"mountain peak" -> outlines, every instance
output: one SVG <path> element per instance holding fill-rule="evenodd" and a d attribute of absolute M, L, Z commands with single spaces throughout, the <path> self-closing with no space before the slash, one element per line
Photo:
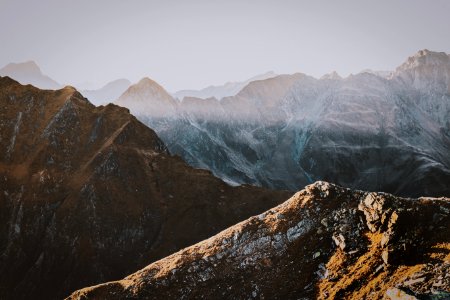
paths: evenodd
<path fill-rule="evenodd" d="M 25 62 L 19 63 L 10 63 L 4 67 L 0 69 L 0 76 L 8 76 L 18 81 L 23 84 L 31 84 L 37 87 L 45 89 L 57 89 L 62 87 L 55 81 L 42 73 L 40 67 L 34 61 L 30 60 Z"/>
<path fill-rule="evenodd" d="M 66 90 L 72 91 L 74 92 L 78 90 L 74 87 L 70 85 L 67 85 L 65 86 L 61 89 Z"/>
<path fill-rule="evenodd" d="M 333 72 L 326 74 L 321 77 L 321 79 L 335 80 L 339 80 L 343 78 L 335 71 L 331 71 Z"/>
<path fill-rule="evenodd" d="M 407 61 L 397 68 L 397 71 L 411 69 L 423 66 L 441 66 L 450 64 L 450 59 L 449 55 L 444 52 L 437 52 L 431 51 L 427 49 L 423 49 L 408 58 Z"/>
<path fill-rule="evenodd" d="M 434 52 L 427 49 L 424 49 L 411 56 L 401 65 L 395 70 L 389 78 L 391 79 L 396 78 L 408 85 L 412 85 L 416 88 L 425 89 L 429 89 L 431 84 L 440 90 L 450 92 L 450 56 L 443 52 Z"/>
<path fill-rule="evenodd" d="M 155 81 L 147 77 L 143 77 L 139 82 L 135 84 L 130 86 L 124 94 L 129 93 L 144 93 L 148 96 L 157 96 L 165 98 L 171 98 L 171 97 L 165 89 L 159 84 Z"/>
<path fill-rule="evenodd" d="M 42 75 L 41 69 L 39 67 L 34 60 L 30 60 L 25 62 L 19 63 L 11 63 L 7 64 L 4 68 L 0 69 L 0 73 L 14 73 L 18 72 L 25 73 L 31 75 Z"/>
<path fill-rule="evenodd" d="M 160 115 L 164 113 L 174 113 L 175 111 L 176 102 L 168 92 L 163 87 L 153 80 L 147 77 L 144 77 L 137 83 L 131 86 L 117 99 L 116 104 L 127 107 L 134 113 L 140 115 L 145 111 L 156 115 Z"/>
<path fill-rule="evenodd" d="M 136 84 L 141 85 L 152 85 L 161 86 L 158 83 L 148 77 L 144 77 Z"/>
<path fill-rule="evenodd" d="M 137 84 L 131 85 L 129 89 L 133 89 L 135 92 L 139 91 L 143 91 L 150 92 L 154 95 L 157 95 L 162 96 L 166 98 L 168 97 L 172 98 L 171 97 L 167 91 L 159 84 L 155 81 L 147 77 L 143 77 Z"/>

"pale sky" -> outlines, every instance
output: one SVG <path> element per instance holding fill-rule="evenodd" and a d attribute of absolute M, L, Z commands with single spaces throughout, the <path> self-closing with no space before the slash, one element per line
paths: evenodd
<path fill-rule="evenodd" d="M 317 77 L 334 70 L 344 76 L 364 69 L 391 70 L 422 48 L 450 53 L 450 0 L 332 0 L 328 1 L 274 0 L 160 0 L 0 0 L 0 67 L 12 62 L 35 60 L 44 73 L 61 83 L 74 85 L 85 82 L 91 82 L 98 86 L 115 79 L 126 78 L 134 82 L 145 76 L 154 79 L 171 92 L 181 89 L 199 89 L 209 85 L 241 80 L 272 70 L 279 74 L 301 72 Z"/>

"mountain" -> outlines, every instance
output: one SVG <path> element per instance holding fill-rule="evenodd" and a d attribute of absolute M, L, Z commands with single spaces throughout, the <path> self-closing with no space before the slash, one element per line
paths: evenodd
<path fill-rule="evenodd" d="M 131 84 L 130 80 L 124 79 L 118 79 L 108 83 L 100 89 L 94 90 L 82 90 L 81 93 L 90 100 L 93 104 L 98 105 L 104 105 L 108 103 L 112 103 L 114 101 L 128 89 Z"/>
<path fill-rule="evenodd" d="M 0 299 L 61 299 L 80 287 L 118 279 L 154 261 L 210 236 L 229 226 L 280 203 L 292 194 L 248 186 L 231 187 L 205 170 L 195 169 L 187 165 L 180 157 L 172 156 L 155 132 L 140 122 L 124 108 L 112 104 L 96 107 L 71 86 L 55 91 L 38 89 L 30 85 L 24 86 L 6 76 L 0 78 Z"/>
<path fill-rule="evenodd" d="M 361 73 L 368 73 L 373 74 L 377 76 L 385 78 L 389 78 L 392 74 L 392 71 L 384 71 L 376 70 L 366 69 L 360 72 Z"/>
<path fill-rule="evenodd" d="M 31 84 L 39 88 L 44 89 L 58 89 L 62 87 L 61 85 L 49 77 L 43 74 L 37 64 L 33 61 L 28 61 L 23 63 L 11 63 L 0 69 L 0 76 L 8 76 L 18 81 L 23 84 Z"/>
<path fill-rule="evenodd" d="M 174 114 L 175 114 L 177 102 L 166 92 L 164 88 L 154 81 L 148 78 L 143 78 L 137 83 L 129 87 L 115 102 L 118 105 L 128 107 L 132 112 L 137 111 L 143 114 L 156 115 L 154 116 L 162 115 L 169 117 Z"/>
<path fill-rule="evenodd" d="M 277 75 L 271 71 L 266 73 L 255 76 L 246 80 L 242 82 L 229 82 L 223 85 L 217 86 L 210 86 L 206 88 L 199 90 L 180 90 L 173 94 L 174 97 L 181 100 L 186 97 L 191 97 L 204 99 L 211 98 L 215 98 L 219 100 L 225 97 L 234 96 L 252 81 L 262 80 L 275 77 Z"/>
<path fill-rule="evenodd" d="M 448 299 L 450 295 L 450 198 L 431 198 L 405 199 L 382 193 L 371 193 L 346 189 L 324 182 L 316 182 L 297 193 L 285 203 L 231 227 L 208 239 L 151 264 L 139 271 L 120 280 L 82 289 L 73 293 L 68 299 L 290 299 Z"/>
<path fill-rule="evenodd" d="M 217 176 L 235 185 L 245 183 L 279 189 L 297 190 L 317 180 L 325 180 L 352 188 L 374 191 L 382 191 L 408 197 L 429 196 L 450 196 L 450 73 L 449 54 L 421 50 L 388 75 L 381 76 L 374 72 L 364 72 L 342 79 L 336 72 L 317 79 L 305 74 L 281 75 L 268 79 L 252 81 L 234 96 L 222 98 L 219 102 L 216 98 L 202 99 L 190 97 L 180 102 L 169 100 L 167 92 L 163 93 L 170 105 L 165 106 L 162 101 L 153 99 L 150 92 L 145 100 L 129 91 L 126 96 L 127 101 L 118 104 L 129 107 L 140 120 L 155 130 L 172 153 L 180 155 L 192 166 L 209 169 Z M 160 103 L 152 112 L 153 101 Z"/>

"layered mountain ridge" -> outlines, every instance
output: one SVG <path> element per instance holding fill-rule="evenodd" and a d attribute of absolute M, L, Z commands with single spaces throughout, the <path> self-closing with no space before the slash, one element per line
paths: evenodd
<path fill-rule="evenodd" d="M 145 268 L 120 280 L 82 289 L 73 293 L 68 299 L 230 299 L 447 299 L 450 295 L 450 235 L 448 231 L 450 224 L 450 198 L 431 198 L 405 199 L 382 193 L 371 193 L 346 189 L 324 182 L 315 182 L 282 204 L 229 228 L 210 238 L 151 264 Z"/>
<path fill-rule="evenodd" d="M 217 176 L 233 184 L 247 183 L 272 188 L 296 190 L 316 180 L 326 180 L 349 187 L 374 191 L 383 191 L 405 196 L 450 196 L 450 166 L 450 65 L 448 54 L 422 50 L 410 58 L 389 75 L 373 72 L 365 72 L 343 78 L 334 73 L 319 79 L 303 74 L 281 75 L 269 79 L 252 81 L 234 96 L 217 99 L 186 98 L 180 102 L 167 98 L 168 93 L 159 89 L 157 93 L 146 94 L 145 88 L 134 93 L 130 92 L 123 94 L 117 103 L 126 106 L 142 121 L 154 129 L 172 152 L 178 154 L 193 166 L 209 169 Z"/>
<path fill-rule="evenodd" d="M 95 107 L 71 86 L 55 91 L 38 89 L 30 85 L 24 86 L 7 77 L 0 77 L 0 221 L 0 299 L 61 299 L 77 288 L 120 278 L 151 262 L 208 237 L 233 224 L 276 205 L 287 198 L 292 193 L 272 191 L 250 186 L 232 187 L 212 176 L 209 171 L 193 169 L 176 156 L 172 156 L 155 132 L 140 122 L 124 108 L 112 104 Z"/>
<path fill-rule="evenodd" d="M 227 82 L 226 84 L 218 86 L 210 86 L 200 90 L 182 90 L 178 91 L 173 94 L 174 98 L 182 100 L 186 97 L 193 97 L 202 99 L 213 98 L 220 100 L 225 97 L 234 96 L 248 84 L 253 81 L 266 79 L 271 78 L 277 76 L 274 72 L 271 71 L 260 75 L 258 75 L 241 82 Z"/>
<path fill-rule="evenodd" d="M 93 104 L 98 105 L 105 105 L 114 101 L 127 90 L 131 83 L 128 79 L 118 79 L 108 83 L 99 89 L 83 90 L 81 92 L 84 96 L 88 98 Z"/>
<path fill-rule="evenodd" d="M 39 66 L 33 60 L 21 63 L 11 63 L 0 69 L 0 76 L 7 76 L 23 84 L 30 84 L 41 89 L 49 89 L 54 90 L 63 88 L 62 85 L 49 77 L 43 74 Z M 108 83 L 102 87 L 97 89 L 92 88 L 90 89 L 82 88 L 78 85 L 76 85 L 85 97 L 89 98 L 90 102 L 96 105 L 103 105 L 115 101 L 132 83 L 126 79 L 118 79 Z"/>

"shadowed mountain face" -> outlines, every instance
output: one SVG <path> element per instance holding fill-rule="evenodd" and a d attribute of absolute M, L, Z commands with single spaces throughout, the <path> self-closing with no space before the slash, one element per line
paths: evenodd
<path fill-rule="evenodd" d="M 145 268 L 121 280 L 83 289 L 72 294 L 68 299 L 298 299 L 448 299 L 450 292 L 450 198 L 439 198 L 402 199 L 385 193 L 370 193 L 346 189 L 324 182 L 316 182 L 297 193 L 283 204 L 229 228 L 208 239 L 149 265 Z"/>
<path fill-rule="evenodd" d="M 62 87 L 59 83 L 47 76 L 43 74 L 37 64 L 33 61 L 29 61 L 22 63 L 11 63 L 0 69 L 0 76 L 8 76 L 18 81 L 23 84 L 31 84 L 39 88 L 44 89 L 58 89 Z"/>
<path fill-rule="evenodd" d="M 169 100 L 164 90 L 136 85 L 121 96 L 119 104 L 128 107 L 141 120 L 154 129 L 172 152 L 180 155 L 193 166 L 209 169 L 216 175 L 233 184 L 247 183 L 269 187 L 296 190 L 316 180 L 326 180 L 349 187 L 375 191 L 383 191 L 405 196 L 450 196 L 450 66 L 450 60 L 447 54 L 421 50 L 389 75 L 373 72 L 367 72 L 343 78 L 333 73 L 318 80 L 303 74 L 283 75 L 268 79 L 252 81 L 235 96 L 218 99 L 185 98 L 180 102 Z M 145 93 L 148 88 L 153 93 Z"/>
<path fill-rule="evenodd" d="M 286 199 L 292 193 L 271 191 L 249 186 L 231 187 L 204 170 L 193 169 L 177 157 L 171 156 L 163 143 L 154 132 L 128 113 L 127 109 L 112 105 L 96 107 L 70 86 L 56 91 L 45 91 L 29 86 L 23 86 L 8 77 L 0 77 L 0 299 L 60 299 L 81 287 L 120 278 L 147 264 L 212 235 L 224 228 L 271 207 Z"/>

